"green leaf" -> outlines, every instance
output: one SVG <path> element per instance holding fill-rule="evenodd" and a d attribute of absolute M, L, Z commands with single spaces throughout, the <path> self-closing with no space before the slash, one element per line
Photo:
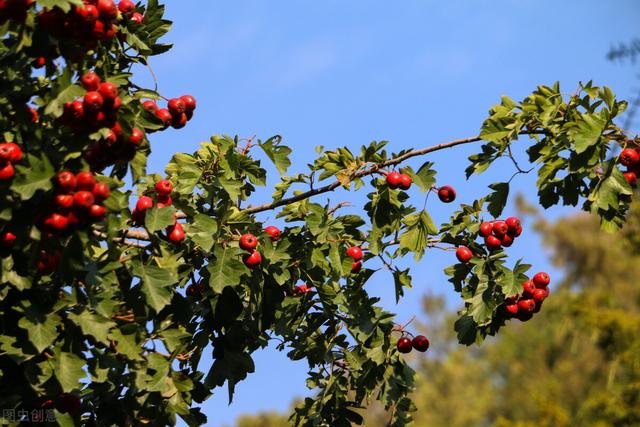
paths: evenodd
<path fill-rule="evenodd" d="M 95 314 L 85 310 L 79 314 L 71 313 L 67 317 L 79 326 L 84 334 L 93 336 L 97 340 L 106 344 L 110 328 L 115 327 L 115 323 L 97 314 Z"/>
<path fill-rule="evenodd" d="M 50 9 L 57 7 L 61 9 L 65 12 L 69 12 L 72 5 L 78 6 L 82 6 L 83 4 L 82 0 L 38 0 L 38 5 L 43 8 Z"/>
<path fill-rule="evenodd" d="M 143 360 L 141 354 L 141 345 L 136 338 L 135 333 L 125 334 L 119 329 L 115 328 L 110 331 L 108 338 L 116 342 L 116 347 L 118 352 L 126 356 L 131 360 Z"/>
<path fill-rule="evenodd" d="M 175 209 L 172 205 L 167 207 L 159 208 L 156 207 L 146 210 L 145 221 L 145 227 L 151 232 L 155 232 L 166 228 L 175 224 L 175 216 L 174 218 Z"/>
<path fill-rule="evenodd" d="M 431 162 L 427 162 L 422 165 L 418 171 L 414 173 L 412 170 L 408 169 L 407 172 L 412 178 L 413 182 L 419 187 L 422 192 L 429 191 L 436 181 L 435 177 L 437 173 L 436 171 L 432 169 L 433 163 Z"/>
<path fill-rule="evenodd" d="M 45 107 L 45 114 L 52 115 L 57 118 L 61 116 L 63 112 L 64 104 L 72 101 L 76 98 L 85 95 L 86 91 L 82 86 L 72 84 L 71 80 L 72 76 L 72 72 L 70 68 L 65 68 L 64 72 L 53 85 L 52 93 L 56 94 L 54 99 L 50 100 Z"/>
<path fill-rule="evenodd" d="M 467 315 L 464 315 L 457 320 L 454 325 L 454 329 L 457 333 L 457 337 L 460 344 L 463 344 L 469 346 L 476 342 L 477 327 L 472 317 Z"/>
<path fill-rule="evenodd" d="M 199 214 L 194 217 L 193 223 L 185 226 L 186 232 L 192 240 L 206 252 L 210 251 L 214 243 L 214 235 L 217 231 L 217 221 L 209 216 L 203 214 Z"/>
<path fill-rule="evenodd" d="M 40 352 L 49 347 L 58 336 L 57 327 L 61 320 L 59 316 L 55 314 L 49 314 L 41 319 L 33 318 L 29 316 L 22 317 L 18 322 L 19 327 L 26 330 L 30 341 L 39 352 Z M 41 322 L 37 320 L 43 320 Z"/>
<path fill-rule="evenodd" d="M 54 168 L 44 154 L 39 158 L 29 154 L 27 156 L 29 166 L 17 165 L 16 167 L 18 174 L 14 180 L 11 188 L 19 195 L 22 200 L 27 200 L 32 198 L 37 191 L 49 191 L 52 187 L 51 181 L 55 174 Z"/>
<path fill-rule="evenodd" d="M 281 175 L 284 175 L 291 164 L 289 157 L 292 151 L 289 147 L 277 145 L 282 141 L 282 136 L 274 136 L 263 143 L 259 141 L 259 146 L 263 149 L 265 153 L 274 164 Z"/>
<path fill-rule="evenodd" d="M 177 281 L 177 276 L 174 270 L 165 269 L 151 265 L 145 265 L 138 261 L 132 262 L 133 268 L 133 274 L 141 279 L 142 292 L 145 294 L 147 303 L 158 313 L 170 302 L 173 291 L 172 287 Z"/>
<path fill-rule="evenodd" d="M 436 234 L 438 230 L 435 226 L 430 216 L 426 210 L 424 210 L 419 213 L 411 215 L 404 219 L 403 222 L 407 228 L 405 232 L 400 237 L 400 248 L 414 252 L 414 256 L 416 260 L 420 260 L 424 253 L 424 249 L 427 247 L 430 235 Z"/>
<path fill-rule="evenodd" d="M 602 114 L 594 113 L 590 114 L 583 114 L 575 122 L 568 132 L 568 136 L 573 140 L 575 151 L 579 154 L 587 150 L 588 148 L 597 144 L 607 124 L 607 121 Z"/>
<path fill-rule="evenodd" d="M 86 376 L 86 372 L 83 368 L 85 363 L 83 359 L 72 353 L 64 352 L 60 352 L 55 359 L 55 375 L 64 392 L 70 392 L 81 387 L 80 380 Z"/>
<path fill-rule="evenodd" d="M 500 183 L 495 183 L 488 186 L 495 191 L 489 195 L 486 199 L 488 203 L 487 207 L 490 213 L 494 218 L 498 218 L 502 213 L 506 205 L 508 199 L 509 191 L 509 183 L 504 182 Z"/>
<path fill-rule="evenodd" d="M 238 260 L 239 252 L 236 248 L 222 247 L 218 246 L 214 250 L 213 254 L 215 259 L 210 261 L 207 268 L 210 274 L 209 283 L 214 292 L 221 293 L 226 286 L 236 286 L 240 281 L 240 276 L 246 269 L 243 263 Z"/>

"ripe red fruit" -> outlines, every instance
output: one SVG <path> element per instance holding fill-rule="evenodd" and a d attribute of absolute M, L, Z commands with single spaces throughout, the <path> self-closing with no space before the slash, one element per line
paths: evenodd
<path fill-rule="evenodd" d="M 246 254 L 243 258 L 243 261 L 246 266 L 252 269 L 256 268 L 261 263 L 262 259 L 261 255 L 258 251 L 254 251 L 250 254 Z"/>
<path fill-rule="evenodd" d="M 180 98 L 185 105 L 185 109 L 189 112 L 193 112 L 196 108 L 196 101 L 194 97 L 190 95 L 184 95 L 180 97 Z"/>
<path fill-rule="evenodd" d="M 89 216 L 95 220 L 100 220 L 106 215 L 107 211 L 105 207 L 100 205 L 95 204 L 90 207 L 89 212 Z"/>
<path fill-rule="evenodd" d="M 198 296 L 201 295 L 202 290 L 200 285 L 196 283 L 188 286 L 186 290 L 186 295 L 192 297 Z"/>
<path fill-rule="evenodd" d="M 37 123 L 39 119 L 38 110 L 32 107 L 28 107 L 28 113 L 30 114 L 32 123 Z"/>
<path fill-rule="evenodd" d="M 625 148 L 621 153 L 619 157 L 620 163 L 628 167 L 632 167 L 640 162 L 640 153 L 632 148 Z"/>
<path fill-rule="evenodd" d="M 151 100 L 148 100 L 143 102 L 143 107 L 150 112 L 154 114 L 159 110 L 158 106 L 155 101 Z"/>
<path fill-rule="evenodd" d="M 153 207 L 153 199 L 147 196 L 141 196 L 137 202 L 136 206 L 136 210 L 139 212 L 144 212 L 144 211 Z"/>
<path fill-rule="evenodd" d="M 81 80 L 82 86 L 88 91 L 96 91 L 99 89 L 101 80 L 99 76 L 93 71 L 88 71 L 82 75 Z"/>
<path fill-rule="evenodd" d="M 64 110 L 63 119 L 69 124 L 75 124 L 81 121 L 85 117 L 84 106 L 83 101 L 78 100 L 64 105 Z"/>
<path fill-rule="evenodd" d="M 543 272 L 539 272 L 535 274 L 533 278 L 533 282 L 537 288 L 545 288 L 549 285 L 550 281 L 550 277 L 547 273 Z"/>
<path fill-rule="evenodd" d="M 90 91 L 84 96 L 84 100 L 83 105 L 85 111 L 92 112 L 98 112 L 102 107 L 104 103 L 104 98 L 99 92 L 95 91 Z"/>
<path fill-rule="evenodd" d="M 174 226 L 170 227 L 169 228 L 169 232 L 168 237 L 171 242 L 175 243 L 179 243 L 183 241 L 185 237 L 185 235 L 183 227 L 181 223 L 176 222 Z"/>
<path fill-rule="evenodd" d="M 144 16 L 141 14 L 135 11 L 131 17 L 131 21 L 133 21 L 139 25 L 143 23 L 144 19 Z"/>
<path fill-rule="evenodd" d="M 179 98 L 173 98 L 168 101 L 168 102 L 167 106 L 170 113 L 174 116 L 178 116 L 186 112 L 186 106 L 183 100 Z"/>
<path fill-rule="evenodd" d="M 412 178 L 409 175 L 405 174 L 400 174 L 401 178 L 401 183 L 400 181 L 399 187 L 403 190 L 408 190 L 411 186 L 412 182 Z"/>
<path fill-rule="evenodd" d="M 81 7 L 76 7 L 76 14 L 80 17 L 82 21 L 88 24 L 94 23 L 99 17 L 99 12 L 95 5 L 91 4 L 86 4 Z M 86 89 L 89 90 L 96 90 L 94 89 Z"/>
<path fill-rule="evenodd" d="M 523 296 L 527 298 L 529 298 L 533 296 L 533 292 L 537 289 L 533 281 L 529 280 L 529 281 L 523 283 Z"/>
<path fill-rule="evenodd" d="M 508 232 L 516 232 L 519 227 L 521 227 L 521 223 L 519 218 L 515 217 L 508 217 L 505 221 L 508 227 Z"/>
<path fill-rule="evenodd" d="M 67 217 L 63 215 L 57 213 L 53 213 L 45 219 L 44 224 L 49 228 L 54 230 L 59 231 L 65 230 L 68 226 L 69 222 Z"/>
<path fill-rule="evenodd" d="M 631 171 L 626 171 L 628 172 L 624 172 L 623 175 L 625 179 L 631 186 L 635 187 L 637 184 L 637 179 L 638 181 L 637 175 L 635 172 Z"/>
<path fill-rule="evenodd" d="M 162 208 L 173 205 L 172 204 L 172 200 L 170 196 L 166 195 L 167 196 L 159 195 L 157 199 L 157 206 L 158 208 Z"/>
<path fill-rule="evenodd" d="M 510 315 L 514 315 L 518 313 L 518 303 L 514 303 L 505 305 L 506 312 L 509 313 Z"/>
<path fill-rule="evenodd" d="M 0 245 L 4 247 L 11 247 L 14 243 L 17 238 L 15 234 L 11 232 L 6 231 L 0 234 Z"/>
<path fill-rule="evenodd" d="M 155 113 L 158 118 L 164 122 L 165 126 L 169 126 L 171 123 L 173 118 L 171 114 L 168 109 L 158 109 Z"/>
<path fill-rule="evenodd" d="M 492 235 L 490 235 L 485 238 L 485 243 L 487 247 L 491 250 L 496 250 L 500 248 L 501 246 L 501 240 L 496 237 Z"/>
<path fill-rule="evenodd" d="M 547 291 L 544 289 L 535 289 L 532 296 L 533 298 L 537 303 L 540 302 L 544 301 L 544 300 L 547 296 Z"/>
<path fill-rule="evenodd" d="M 254 250 L 257 246 L 258 242 L 257 238 L 253 235 L 248 233 L 243 235 L 242 235 L 239 241 L 239 245 L 242 249 L 250 251 L 254 251 Z"/>
<path fill-rule="evenodd" d="M 526 299 L 521 299 L 518 303 L 519 312 L 528 313 L 529 313 L 533 312 L 536 306 L 534 299 L 530 298 Z"/>
<path fill-rule="evenodd" d="M 144 137 L 144 135 L 142 131 L 136 128 L 134 128 L 131 135 L 129 139 L 129 142 L 137 146 L 140 145 Z"/>
<path fill-rule="evenodd" d="M 184 127 L 187 123 L 188 122 L 188 118 L 186 114 L 182 112 L 182 114 L 172 116 L 171 125 L 174 129 L 180 129 Z"/>
<path fill-rule="evenodd" d="M 118 8 L 113 0 L 98 0 L 96 6 L 101 17 L 105 20 L 113 20 L 117 18 L 118 12 Z"/>
<path fill-rule="evenodd" d="M 69 209 L 73 206 L 74 200 L 73 196 L 69 194 L 58 194 L 55 199 L 55 203 L 58 208 L 63 209 Z"/>
<path fill-rule="evenodd" d="M 445 203 L 449 203 L 453 202 L 456 198 L 456 192 L 454 188 L 450 186 L 446 186 L 440 187 L 438 190 L 438 196 L 441 201 Z"/>
<path fill-rule="evenodd" d="M 171 182 L 170 181 L 166 179 L 162 179 L 156 183 L 155 188 L 157 194 L 162 196 L 166 196 L 170 194 L 173 190 L 173 186 Z"/>
<path fill-rule="evenodd" d="M 467 263 L 468 262 L 472 259 L 473 255 L 472 251 L 467 247 L 465 246 L 461 246 L 456 249 L 456 256 L 459 261 L 463 263 Z"/>
<path fill-rule="evenodd" d="M 393 189 L 395 189 L 399 187 L 402 181 L 402 177 L 400 173 L 396 172 L 389 172 L 386 176 L 386 181 L 389 187 Z"/>
<path fill-rule="evenodd" d="M 356 261 L 357 261 L 361 260 L 363 256 L 363 252 L 362 251 L 359 247 L 355 246 L 348 248 L 346 254 L 350 257 Z"/>
<path fill-rule="evenodd" d="M 361 261 L 357 261 L 353 263 L 352 264 L 351 269 L 351 273 L 356 274 L 360 272 L 362 268 L 362 263 Z"/>
<path fill-rule="evenodd" d="M 492 232 L 493 228 L 492 224 L 489 222 L 482 222 L 480 226 L 480 230 L 479 231 L 481 235 L 485 237 L 489 236 Z"/>
<path fill-rule="evenodd" d="M 76 174 L 77 185 L 77 189 L 81 190 L 92 191 L 96 183 L 96 181 L 92 173 L 88 171 L 83 171 Z"/>
<path fill-rule="evenodd" d="M 425 352 L 428 350 L 429 346 L 429 341 L 426 337 L 422 335 L 418 335 L 413 338 L 412 343 L 413 348 L 421 352 Z"/>
<path fill-rule="evenodd" d="M 271 225 L 272 226 L 267 226 L 264 231 L 268 234 L 270 235 L 272 241 L 277 241 L 279 240 L 281 236 L 281 232 L 279 228 Z"/>
<path fill-rule="evenodd" d="M 397 348 L 400 353 L 406 353 L 404 354 L 411 352 L 412 348 L 413 348 L 411 339 L 407 337 L 401 337 L 398 341 L 396 345 Z"/>
<path fill-rule="evenodd" d="M 123 15 L 127 15 L 131 14 L 135 11 L 136 7 L 135 3 L 133 1 L 129 0 L 120 0 L 119 4 L 118 5 L 118 9 Z"/>
<path fill-rule="evenodd" d="M 56 177 L 57 184 L 60 188 L 62 190 L 66 192 L 73 192 L 76 188 L 77 183 L 76 176 L 72 172 L 68 171 L 63 171 L 58 173 Z"/>
<path fill-rule="evenodd" d="M 108 100 L 114 101 L 118 94 L 118 89 L 116 85 L 109 82 L 105 82 L 100 84 L 98 91 L 102 96 L 105 101 L 110 101 Z"/>
<path fill-rule="evenodd" d="M 514 239 L 509 234 L 505 234 L 500 240 L 501 240 L 501 245 L 504 247 L 510 247 L 513 243 Z"/>
<path fill-rule="evenodd" d="M 100 182 L 97 182 L 93 187 L 91 191 L 97 201 L 100 202 L 105 200 L 109 197 L 110 193 L 110 188 L 108 184 Z"/>
<path fill-rule="evenodd" d="M 45 66 L 47 62 L 47 60 L 46 58 L 41 56 L 42 57 L 38 57 L 32 61 L 32 66 L 35 68 L 41 68 Z"/>
<path fill-rule="evenodd" d="M 90 209 L 93 204 L 95 203 L 95 199 L 93 195 L 90 191 L 82 190 L 75 193 L 73 197 L 74 197 L 74 207 L 81 209 Z"/>
<path fill-rule="evenodd" d="M 506 235 L 509 230 L 509 228 L 505 221 L 495 221 L 493 224 L 492 231 L 493 229 L 493 234 L 497 237 L 501 238 L 502 236 Z"/>
<path fill-rule="evenodd" d="M 13 163 L 19 162 L 23 158 L 23 154 L 22 150 L 19 145 L 13 142 L 6 142 L 0 144 L 0 161 L 7 161 Z"/>
<path fill-rule="evenodd" d="M 297 295 L 307 293 L 311 291 L 311 289 L 306 285 L 308 284 L 303 283 L 303 284 L 295 286 L 294 293 L 295 294 Z"/>
<path fill-rule="evenodd" d="M 0 165 L 0 180 L 7 180 L 12 179 L 15 173 L 15 170 L 12 164 L 8 162 L 7 163 L 1 164 Z"/>

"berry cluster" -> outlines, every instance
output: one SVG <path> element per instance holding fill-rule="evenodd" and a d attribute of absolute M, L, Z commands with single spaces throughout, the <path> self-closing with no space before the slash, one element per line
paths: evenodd
<path fill-rule="evenodd" d="M 61 251 L 58 249 L 56 249 L 53 254 L 46 252 L 48 251 L 42 250 L 40 253 L 40 257 L 36 263 L 36 267 L 41 273 L 46 275 L 51 273 L 56 269 L 60 262 L 62 255 Z"/>
<path fill-rule="evenodd" d="M 637 185 L 638 179 L 640 176 L 640 148 L 625 148 L 621 153 L 619 157 L 619 162 L 623 165 L 627 167 L 627 171 L 624 172 L 624 176 L 627 181 L 630 185 L 634 187 Z"/>
<path fill-rule="evenodd" d="M 409 353 L 414 349 L 420 352 L 426 352 L 428 349 L 430 344 L 428 339 L 423 335 L 417 335 L 412 339 L 408 337 L 403 335 L 396 343 L 396 347 L 399 352 L 404 354 Z"/>
<path fill-rule="evenodd" d="M 497 250 L 503 247 L 510 247 L 513 243 L 515 238 L 521 235 L 523 228 L 520 219 L 516 217 L 510 217 L 505 220 L 498 220 L 491 222 L 483 222 L 480 226 L 480 233 L 485 239 L 485 244 L 489 250 Z"/>
<path fill-rule="evenodd" d="M 79 225 L 98 222 L 103 220 L 107 210 L 101 203 L 109 197 L 110 189 L 108 184 L 96 181 L 92 172 L 85 171 L 74 174 L 69 171 L 64 171 L 57 174 L 55 179 L 56 187 L 56 194 L 50 210 L 44 214 L 39 222 L 41 228 L 51 233 L 56 233 L 71 229 Z"/>
<path fill-rule="evenodd" d="M 257 268 L 260 264 L 262 260 L 262 256 L 256 249 L 258 243 L 258 239 L 253 234 L 247 233 L 240 237 L 239 244 L 240 248 L 249 252 L 250 253 L 243 256 L 243 261 L 246 266 L 251 269 Z"/>
<path fill-rule="evenodd" d="M 4 0 L 0 2 L 0 25 L 4 25 L 9 19 L 16 22 L 24 22 L 26 18 L 28 9 L 35 3 L 35 0 Z"/>
<path fill-rule="evenodd" d="M 347 249 L 347 255 L 354 260 L 351 267 L 351 272 L 355 274 L 361 271 L 362 265 L 363 252 L 360 247 L 352 246 Z"/>
<path fill-rule="evenodd" d="M 534 275 L 533 279 L 523 283 L 523 294 L 506 299 L 502 307 L 503 312 L 507 318 L 516 318 L 522 321 L 526 321 L 532 318 L 534 314 L 540 311 L 543 301 L 549 296 L 550 292 L 548 287 L 550 282 L 550 278 L 548 273 L 540 272 Z"/>
<path fill-rule="evenodd" d="M 138 199 L 136 206 L 132 212 L 132 216 L 133 220 L 136 225 L 142 225 L 144 222 L 147 210 L 153 207 L 155 202 L 156 208 L 162 208 L 170 206 L 174 203 L 173 202 L 170 196 L 173 190 L 173 186 L 171 182 L 165 178 L 156 183 L 154 190 L 156 197 L 156 201 L 152 198 L 148 196 L 143 196 Z M 166 231 L 168 240 L 175 244 L 180 243 L 186 238 L 183 226 L 176 218 L 174 225 L 168 227 Z"/>
<path fill-rule="evenodd" d="M 395 189 L 399 188 L 403 190 L 408 190 L 411 186 L 412 182 L 412 178 L 408 175 L 403 173 L 399 173 L 394 171 L 395 172 L 388 172 L 386 175 L 386 181 L 390 189 Z"/>
<path fill-rule="evenodd" d="M 4 181 L 13 178 L 15 170 L 13 165 L 21 160 L 23 156 L 23 153 L 20 147 L 14 142 L 5 142 L 0 144 L 0 181 Z"/>
<path fill-rule="evenodd" d="M 168 101 L 167 108 L 159 108 L 156 102 L 152 100 L 143 101 L 144 108 L 157 117 L 163 122 L 166 128 L 170 126 L 176 129 L 183 128 L 190 119 L 191 119 L 196 108 L 196 99 L 190 95 L 184 95 L 179 98 L 173 98 Z"/>

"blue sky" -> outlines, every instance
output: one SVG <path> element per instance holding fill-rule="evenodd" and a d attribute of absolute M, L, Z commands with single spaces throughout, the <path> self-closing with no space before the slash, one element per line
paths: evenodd
<path fill-rule="evenodd" d="M 167 14 L 175 26 L 165 40 L 176 45 L 172 51 L 151 61 L 164 96 L 171 97 L 189 93 L 196 97 L 199 105 L 194 118 L 184 130 L 154 134 L 149 172 L 161 172 L 175 151 L 192 152 L 213 134 L 268 137 L 279 133 L 294 151 L 291 173 L 303 170 L 313 157 L 315 146 L 356 148 L 372 140 L 391 140 L 391 150 L 432 145 L 461 137 L 476 135 L 489 107 L 506 94 L 519 101 L 539 84 L 550 84 L 559 79 L 566 93 L 574 90 L 581 79 L 609 85 L 620 97 L 629 98 L 640 83 L 634 79 L 633 66 L 608 63 L 604 54 L 615 43 L 636 37 L 640 8 L 638 1 L 543 1 L 539 0 L 455 1 L 408 0 L 395 2 L 375 0 L 274 1 L 240 0 L 231 2 L 166 0 Z M 219 390 L 203 407 L 211 426 L 230 425 L 239 414 L 264 410 L 286 410 L 294 397 L 306 396 L 306 364 L 287 360 L 285 354 L 268 349 L 255 355 L 256 373 L 237 386 L 233 404 L 228 406 L 226 389 Z M 399 314 L 400 322 L 420 313 L 420 296 L 428 292 L 447 295 L 453 307 L 459 303 L 441 271 L 453 261 L 452 254 L 436 251 L 427 255 L 420 264 L 405 260 L 413 269 L 414 287 L 398 307 L 394 303 L 391 277 L 379 271 L 367 286 L 371 293 L 382 296 L 386 308 Z M 469 202 L 487 193 L 486 185 L 512 175 L 511 164 L 500 161 L 491 172 L 466 182 L 463 171 L 477 146 L 465 146 L 430 156 L 439 172 L 438 183 L 457 187 L 460 202 Z M 522 256 L 538 270 L 547 270 L 558 277 L 541 248 L 538 236 L 526 231 L 509 251 L 513 260 Z M 432 196 L 427 207 L 438 224 L 445 221 L 456 206 L 441 204 Z M 531 175 L 517 179 L 511 193 L 522 192 L 533 200 L 535 176 Z M 340 193 L 330 196 L 334 203 L 346 200 L 362 205 L 365 191 L 355 195 Z M 556 207 L 546 213 L 551 217 L 566 214 L 568 210 Z M 424 196 L 412 188 L 416 206 L 421 206 Z M 272 192 L 267 190 L 256 196 L 255 203 L 266 200 Z M 137 80 L 150 82 L 145 69 Z M 419 166 L 424 158 L 409 164 Z"/>

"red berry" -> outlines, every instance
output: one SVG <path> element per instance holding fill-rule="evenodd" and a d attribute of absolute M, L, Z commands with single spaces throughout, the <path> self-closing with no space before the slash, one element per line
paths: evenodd
<path fill-rule="evenodd" d="M 100 84 L 98 91 L 103 97 L 104 101 L 115 100 L 118 94 L 118 89 L 116 85 L 109 82 L 105 82 Z"/>
<path fill-rule="evenodd" d="M 492 228 L 493 232 L 493 233 L 496 237 L 500 238 L 507 234 L 509 230 L 509 228 L 506 222 L 504 221 L 495 221 Z"/>
<path fill-rule="evenodd" d="M 272 226 L 267 226 L 264 231 L 268 234 L 270 235 L 272 241 L 277 241 L 279 240 L 281 236 L 281 232 L 279 228 L 271 225 Z"/>
<path fill-rule="evenodd" d="M 400 174 L 401 178 L 401 181 L 398 187 L 405 191 L 410 189 L 412 183 L 412 179 L 409 175 L 405 174 Z"/>
<path fill-rule="evenodd" d="M 450 186 L 446 186 L 440 187 L 438 191 L 438 196 L 441 201 L 445 203 L 449 203 L 453 202 L 456 198 L 456 192 L 454 188 Z"/>
<path fill-rule="evenodd" d="M 102 107 L 104 103 L 104 98 L 99 92 L 95 91 L 90 91 L 85 95 L 83 105 L 85 111 L 92 112 L 98 112 Z"/>
<path fill-rule="evenodd" d="M 356 274 L 360 272 L 362 268 L 362 261 L 357 261 L 353 263 L 352 264 L 351 269 L 351 273 Z"/>
<path fill-rule="evenodd" d="M 517 303 L 514 303 L 505 305 L 505 306 L 506 311 L 511 315 L 514 315 L 518 313 L 518 305 Z"/>
<path fill-rule="evenodd" d="M 28 107 L 28 111 L 31 117 L 31 119 L 32 123 L 37 123 L 39 119 L 38 110 L 32 107 Z"/>
<path fill-rule="evenodd" d="M 404 354 L 411 352 L 412 348 L 413 348 L 411 339 L 407 337 L 401 337 L 398 341 L 396 345 L 397 348 L 400 353 L 406 353 Z"/>
<path fill-rule="evenodd" d="M 418 351 L 421 352 L 425 352 L 428 350 L 429 346 L 429 341 L 426 337 L 422 335 L 418 335 L 413 338 L 412 343 L 412 347 Z"/>
<path fill-rule="evenodd" d="M 508 227 L 508 231 L 509 233 L 513 233 L 517 231 L 517 229 L 521 227 L 521 223 L 519 218 L 515 217 L 508 217 L 505 221 Z"/>
<path fill-rule="evenodd" d="M 134 128 L 131 135 L 129 139 L 130 143 L 131 143 L 137 146 L 140 145 L 144 137 L 144 135 L 142 131 L 136 128 Z"/>
<path fill-rule="evenodd" d="M 634 188 L 637 184 L 637 179 L 638 181 L 637 174 L 632 171 L 628 171 L 623 173 L 623 175 L 626 181 Z"/>
<path fill-rule="evenodd" d="M 181 223 L 176 222 L 175 225 L 169 228 L 169 232 L 168 237 L 171 242 L 175 243 L 179 243 L 183 241 L 185 237 L 185 233 L 183 227 Z"/>
<path fill-rule="evenodd" d="M 520 320 L 520 321 L 525 322 L 531 319 L 536 311 L 536 308 L 534 308 L 533 312 L 528 312 L 520 310 L 515 317 Z M 534 306 L 537 307 L 537 305 Z"/>
<path fill-rule="evenodd" d="M 492 232 L 493 228 L 492 224 L 489 222 L 482 222 L 480 226 L 480 234 L 485 237 L 489 236 Z"/>
<path fill-rule="evenodd" d="M 400 173 L 396 172 L 389 172 L 386 177 L 386 181 L 389 187 L 393 189 L 395 189 L 399 187 L 402 181 L 402 176 Z"/>
<path fill-rule="evenodd" d="M 89 212 L 89 216 L 95 220 L 101 220 L 106 215 L 107 211 L 105 207 L 100 205 L 95 204 L 90 207 Z"/>
<path fill-rule="evenodd" d="M 68 124 L 76 124 L 80 122 L 85 116 L 84 105 L 83 101 L 78 100 L 73 102 L 65 104 L 64 109 L 63 120 Z"/>
<path fill-rule="evenodd" d="M 305 284 L 304 283 L 300 285 L 297 285 L 294 290 L 294 294 L 298 295 L 310 292 L 311 289 Z"/>
<path fill-rule="evenodd" d="M 139 212 L 144 212 L 144 211 L 153 207 L 153 199 L 147 196 L 141 196 L 137 202 L 136 206 L 136 210 Z"/>
<path fill-rule="evenodd" d="M 165 126 L 169 126 L 172 122 L 173 118 L 171 114 L 168 109 L 158 109 L 155 113 L 158 118 L 164 122 Z"/>
<path fill-rule="evenodd" d="M 134 2 L 130 0 L 121 0 L 118 5 L 118 10 L 124 15 L 128 15 L 132 14 L 135 10 L 136 6 Z"/>
<path fill-rule="evenodd" d="M 82 75 L 81 80 L 82 86 L 88 91 L 96 91 L 99 89 L 101 80 L 99 76 L 93 71 L 88 71 Z"/>
<path fill-rule="evenodd" d="M 63 393 L 59 398 L 59 405 L 61 409 L 61 412 L 65 412 L 71 414 L 69 415 L 76 416 L 80 414 L 81 408 L 81 402 L 79 398 L 73 394 L 69 393 Z"/>
<path fill-rule="evenodd" d="M 180 97 L 180 98 L 185 105 L 185 109 L 189 112 L 193 112 L 196 108 L 196 101 L 194 97 L 190 95 L 185 95 Z"/>
<path fill-rule="evenodd" d="M 519 312 L 530 313 L 535 309 L 536 305 L 534 299 L 530 298 L 526 299 L 521 299 L 518 303 Z"/>
<path fill-rule="evenodd" d="M 172 200 L 170 196 L 166 195 L 159 195 L 157 199 L 157 206 L 158 208 L 162 208 L 173 205 L 172 204 Z"/>
<path fill-rule="evenodd" d="M 501 240 L 501 245 L 504 247 L 510 247 L 513 243 L 514 239 L 509 234 L 505 234 L 500 240 Z"/>
<path fill-rule="evenodd" d="M 118 12 L 118 8 L 113 0 L 98 0 L 96 6 L 101 17 L 105 20 L 113 20 L 117 18 Z"/>
<path fill-rule="evenodd" d="M 155 101 L 151 100 L 148 100 L 143 102 L 143 107 L 148 111 L 154 114 L 158 111 L 159 108 L 158 107 Z"/>
<path fill-rule="evenodd" d="M 243 258 L 243 261 L 246 266 L 252 269 L 256 268 L 261 263 L 262 259 L 261 255 L 258 251 L 254 251 L 250 254 L 246 254 Z"/>
<path fill-rule="evenodd" d="M 186 110 L 186 106 L 183 100 L 179 98 L 173 98 L 168 101 L 167 107 L 172 116 L 178 116 L 183 114 Z"/>
<path fill-rule="evenodd" d="M 241 236 L 239 243 L 240 248 L 245 249 L 243 250 L 253 251 L 257 247 L 258 241 L 256 237 L 253 235 L 248 233 Z"/>
<path fill-rule="evenodd" d="M 91 4 L 86 4 L 81 7 L 76 7 L 76 13 L 80 18 L 84 22 L 90 24 L 95 22 L 99 17 L 99 12 L 95 5 Z M 95 89 L 89 89 L 85 87 L 88 90 L 97 90 Z"/>
<path fill-rule="evenodd" d="M 363 255 L 363 254 L 362 250 L 358 247 L 357 246 L 353 246 L 353 247 L 348 248 L 346 254 L 353 259 L 355 260 L 353 261 L 358 261 L 362 259 Z"/>
<path fill-rule="evenodd" d="M 144 19 L 144 16 L 141 14 L 135 11 L 131 17 L 131 20 L 139 25 L 143 23 Z"/>
<path fill-rule="evenodd" d="M 11 232 L 7 231 L 0 233 L 0 245 L 4 247 L 9 247 L 13 246 L 14 243 L 17 238 L 15 234 Z"/>
<path fill-rule="evenodd" d="M 72 172 L 68 171 L 63 171 L 57 174 L 56 179 L 57 183 L 61 190 L 68 192 L 73 192 L 76 188 L 77 183 L 76 176 Z"/>
<path fill-rule="evenodd" d="M 156 183 L 155 188 L 157 194 L 162 196 L 166 196 L 170 194 L 173 190 L 173 186 L 171 182 L 170 181 L 166 179 L 162 179 Z"/>
<path fill-rule="evenodd" d="M 538 272 L 540 273 L 535 274 L 533 278 L 533 282 L 537 288 L 545 288 L 549 285 L 550 281 L 550 277 L 547 273 L 543 272 Z"/>
<path fill-rule="evenodd" d="M 523 296 L 527 298 L 531 298 L 533 295 L 534 290 L 535 292 L 536 287 L 533 281 L 529 280 L 529 281 L 523 283 Z"/>
<path fill-rule="evenodd" d="M 77 185 L 77 189 L 81 190 L 92 191 L 96 183 L 95 179 L 92 172 L 87 171 L 83 171 L 76 174 Z"/>
<path fill-rule="evenodd" d="M 47 62 L 47 60 L 46 58 L 41 56 L 42 57 L 38 57 L 32 61 L 32 66 L 37 69 L 45 66 Z"/>
<path fill-rule="evenodd" d="M 192 284 L 187 287 L 186 292 L 187 296 L 193 297 L 200 296 L 202 292 L 201 286 L 197 283 L 193 284 Z"/>
<path fill-rule="evenodd" d="M 90 209 L 93 204 L 95 203 L 95 199 L 93 195 L 90 191 L 82 190 L 75 193 L 73 197 L 74 197 L 74 207 L 81 209 Z"/>
<path fill-rule="evenodd" d="M 74 199 L 72 195 L 68 194 L 58 194 L 55 199 L 55 203 L 57 207 L 64 210 L 65 209 L 69 209 L 73 207 L 74 201 Z"/>
<path fill-rule="evenodd" d="M 45 219 L 44 224 L 49 228 L 54 230 L 59 231 L 65 230 L 68 226 L 69 222 L 67 217 L 63 215 L 57 213 L 53 213 Z"/>
<path fill-rule="evenodd" d="M 188 118 L 186 114 L 182 112 L 182 114 L 172 116 L 171 125 L 174 129 L 180 129 L 184 127 L 187 123 L 188 122 Z"/>
<path fill-rule="evenodd" d="M 628 167 L 632 167 L 640 162 L 640 153 L 632 148 L 625 148 L 621 153 L 619 159 L 620 163 Z"/>
<path fill-rule="evenodd" d="M 456 249 L 456 256 L 458 260 L 462 263 L 466 263 L 470 261 L 472 259 L 473 255 L 472 251 L 467 247 L 465 246 L 461 246 Z"/>
<path fill-rule="evenodd" d="M 547 291 L 544 289 L 535 289 L 532 295 L 533 299 L 538 303 L 539 302 L 545 301 L 544 300 L 547 296 Z"/>
<path fill-rule="evenodd" d="M 100 202 L 105 200 L 109 197 L 110 193 L 110 188 L 108 184 L 100 182 L 97 182 L 93 187 L 91 191 L 97 201 Z"/>
<path fill-rule="evenodd" d="M 490 235 L 485 238 L 485 243 L 487 247 L 491 250 L 496 250 L 500 248 L 501 246 L 501 240 L 496 237 L 492 235 Z"/>

